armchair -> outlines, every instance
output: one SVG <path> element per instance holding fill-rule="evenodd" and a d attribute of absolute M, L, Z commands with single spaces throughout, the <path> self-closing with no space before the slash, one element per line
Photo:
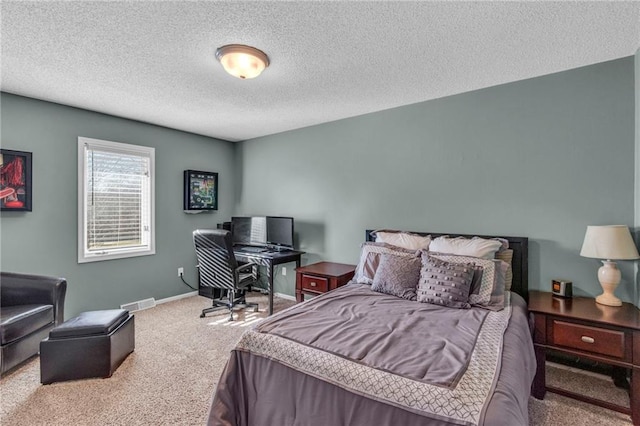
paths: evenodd
<path fill-rule="evenodd" d="M 40 341 L 44 339 L 55 325 L 62 324 L 64 317 L 64 303 L 66 292 L 66 280 L 62 278 L 14 273 L 0 272 L 0 375 L 6 372 L 34 355 L 38 354 Z"/>
<path fill-rule="evenodd" d="M 235 306 L 253 307 L 256 313 L 258 309 L 258 304 L 245 302 L 245 292 L 249 286 L 256 283 L 256 274 L 254 268 L 258 266 L 251 263 L 239 264 L 235 257 L 231 238 L 231 234 L 228 230 L 214 229 L 193 230 L 193 239 L 198 262 L 199 280 L 199 294 L 213 299 L 213 306 L 203 310 L 200 317 L 204 317 L 208 313 L 221 309 L 229 309 L 230 313 L 229 321 L 233 321 L 233 310 Z M 219 289 L 219 297 L 216 297 L 215 289 Z"/>

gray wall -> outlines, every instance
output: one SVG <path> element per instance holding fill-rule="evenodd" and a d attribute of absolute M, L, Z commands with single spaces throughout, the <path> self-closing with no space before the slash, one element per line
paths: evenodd
<path fill-rule="evenodd" d="M 600 264 L 597 260 L 581 258 L 579 253 L 587 224 L 634 224 L 634 57 L 630 57 L 587 67 L 265 137 L 240 143 L 237 153 L 238 188 L 236 213 L 295 216 L 300 249 L 307 251 L 305 262 L 325 260 L 356 263 L 365 228 L 385 227 L 398 229 L 525 236 L 530 238 L 530 288 L 548 290 L 552 277 L 572 279 L 578 294 L 598 295 L 601 291 L 595 274 Z M 624 280 L 616 294 L 628 302 L 634 300 L 633 262 L 620 262 Z M 276 291 L 293 293 L 295 277 L 278 275 Z"/>
<path fill-rule="evenodd" d="M 87 310 L 117 307 L 121 304 L 150 297 L 160 299 L 191 291 L 177 278 L 177 267 L 184 266 L 186 280 L 196 285 L 195 258 L 191 238 L 192 229 L 210 227 L 231 216 L 234 202 L 234 144 L 209 138 L 92 112 L 2 93 L 0 98 L 2 115 L 1 148 L 33 152 L 33 212 L 2 212 L 0 220 L 1 252 L 1 270 L 63 276 L 68 279 L 65 317 Z M 81 264 L 77 264 L 77 140 L 78 136 L 156 147 L 156 255 Z M 219 172 L 219 212 L 189 215 L 182 212 L 182 173 L 186 168 Z"/>
<path fill-rule="evenodd" d="M 84 310 L 106 308 L 148 297 L 163 298 L 191 291 L 177 279 L 176 268 L 184 265 L 187 280 L 196 284 L 195 261 L 190 237 L 192 229 L 213 226 L 235 214 L 290 215 L 296 217 L 297 245 L 306 252 L 304 263 L 326 260 L 356 263 L 365 228 L 383 227 L 468 233 L 500 234 L 530 237 L 530 287 L 548 289 L 551 277 L 572 278 L 579 294 L 599 294 L 596 272 L 599 262 L 578 256 L 586 225 L 616 223 L 634 225 L 634 143 L 640 147 L 640 129 L 634 138 L 634 100 L 639 105 L 638 83 L 640 72 L 632 57 L 564 72 L 234 144 L 133 121 L 2 93 L 0 99 L 2 124 L 0 144 L 3 148 L 30 151 L 34 154 L 33 213 L 3 212 L 0 216 L 0 266 L 1 270 L 59 275 L 68 277 L 67 317 Z M 77 140 L 78 135 L 156 147 L 156 191 L 157 255 L 85 264 L 77 264 Z M 191 168 L 220 172 L 220 211 L 212 214 L 188 215 L 182 212 L 182 170 Z M 616 293 L 625 300 L 634 300 L 633 263 L 620 261 L 624 281 Z M 293 294 L 295 277 L 290 264 L 285 277 L 279 267 L 275 279 L 276 292 Z M 640 107 L 636 108 L 635 119 L 640 124 Z"/>

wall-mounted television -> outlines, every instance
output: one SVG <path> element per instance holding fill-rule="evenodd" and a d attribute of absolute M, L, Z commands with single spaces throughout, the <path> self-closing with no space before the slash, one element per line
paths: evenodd
<path fill-rule="evenodd" d="M 183 208 L 185 212 L 204 211 L 213 211 L 218 210 L 218 173 L 193 170 L 184 170 L 184 191 Z"/>

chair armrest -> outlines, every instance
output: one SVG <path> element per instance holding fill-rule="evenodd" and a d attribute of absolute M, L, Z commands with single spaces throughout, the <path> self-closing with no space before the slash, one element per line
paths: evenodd
<path fill-rule="evenodd" d="M 248 269 L 251 268 L 251 272 L 253 276 L 254 280 L 256 277 L 256 273 L 255 273 L 253 268 L 255 267 L 259 267 L 260 265 L 253 263 L 249 262 L 238 266 L 233 272 L 234 274 L 235 282 L 238 283 L 240 278 L 239 279 L 240 272 Z"/>
<path fill-rule="evenodd" d="M 53 305 L 55 324 L 61 324 L 64 320 L 64 305 L 67 283 L 65 278 L 14 273 L 2 272 L 0 275 L 0 306 L 10 306 L 30 304 L 48 304 Z"/>
<path fill-rule="evenodd" d="M 260 266 L 257 264 L 249 262 L 241 265 L 236 268 L 234 272 L 237 274 L 238 273 L 250 267 L 252 268 L 255 266 Z"/>

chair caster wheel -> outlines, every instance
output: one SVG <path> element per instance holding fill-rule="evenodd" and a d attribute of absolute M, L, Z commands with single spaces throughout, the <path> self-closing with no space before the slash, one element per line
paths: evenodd
<path fill-rule="evenodd" d="M 205 314 L 203 312 L 200 316 L 200 318 L 205 318 Z"/>

